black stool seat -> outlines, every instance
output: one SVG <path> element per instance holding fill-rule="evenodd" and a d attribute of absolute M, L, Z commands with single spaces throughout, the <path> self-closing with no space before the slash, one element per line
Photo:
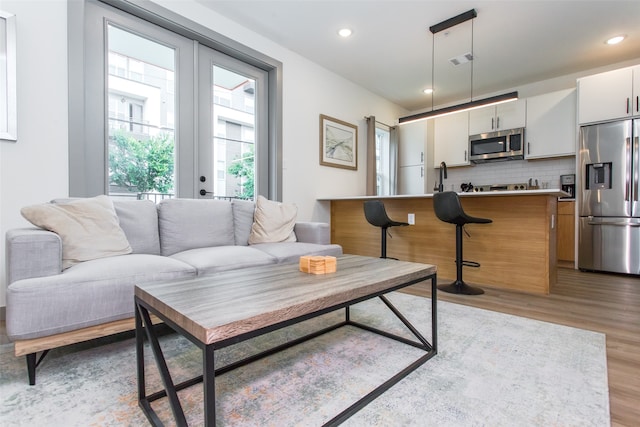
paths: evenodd
<path fill-rule="evenodd" d="M 396 226 L 408 226 L 409 224 L 405 222 L 394 221 L 388 217 L 383 202 L 379 200 L 364 201 L 364 209 L 365 217 L 371 225 L 381 228 L 382 237 L 381 240 L 381 258 L 387 258 L 386 253 L 386 245 L 387 229 Z"/>
<path fill-rule="evenodd" d="M 452 191 L 446 192 L 435 193 L 433 197 L 434 210 L 437 217 L 442 221 L 456 225 L 456 281 L 448 285 L 439 285 L 438 289 L 450 293 L 473 295 L 483 294 L 485 292 L 481 288 L 473 287 L 468 285 L 463 281 L 462 274 L 462 266 L 479 267 L 479 263 L 471 261 L 467 261 L 463 259 L 463 238 L 462 233 L 465 225 L 471 223 L 485 224 L 493 222 L 491 219 L 470 216 L 465 213 L 460 202 L 458 194 Z"/>

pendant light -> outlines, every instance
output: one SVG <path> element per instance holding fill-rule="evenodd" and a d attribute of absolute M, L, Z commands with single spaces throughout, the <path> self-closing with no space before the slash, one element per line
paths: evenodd
<path fill-rule="evenodd" d="M 473 21 L 471 29 L 472 48 L 470 58 L 471 63 L 470 82 L 470 101 L 452 106 L 438 109 L 434 109 L 433 94 L 432 95 L 432 107 L 430 111 L 399 118 L 399 124 L 405 124 L 421 120 L 438 117 L 450 114 L 498 104 L 513 101 L 518 99 L 518 92 L 516 91 L 477 100 L 473 100 Z M 475 8 L 434 25 L 429 28 L 432 35 L 434 45 L 432 49 L 432 89 L 435 90 L 434 77 L 435 47 L 435 34 L 467 21 L 472 20 L 478 16 Z"/>

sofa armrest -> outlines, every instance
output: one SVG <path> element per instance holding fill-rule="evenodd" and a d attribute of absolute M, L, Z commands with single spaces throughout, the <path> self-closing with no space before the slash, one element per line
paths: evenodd
<path fill-rule="evenodd" d="M 7 285 L 21 279 L 56 275 L 62 273 L 62 241 L 56 233 L 37 228 L 22 228 L 9 230 L 6 234 L 6 261 Z"/>
<path fill-rule="evenodd" d="M 330 244 L 331 235 L 330 234 L 330 227 L 328 223 L 318 222 L 296 222 L 294 229 L 298 242 L 322 244 Z"/>

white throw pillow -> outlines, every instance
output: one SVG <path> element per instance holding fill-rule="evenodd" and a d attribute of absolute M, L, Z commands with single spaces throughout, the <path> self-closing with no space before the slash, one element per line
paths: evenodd
<path fill-rule="evenodd" d="M 21 214 L 31 223 L 41 228 L 54 232 L 62 238 L 63 270 L 80 262 L 117 255 L 130 254 L 132 250 L 126 237 L 120 226 L 112 201 L 109 197 L 104 195 L 92 198 L 76 200 L 63 203 L 48 203 L 21 208 Z"/>
<path fill-rule="evenodd" d="M 294 204 L 287 204 L 269 200 L 262 196 L 258 196 L 254 216 L 254 220 L 248 242 L 250 244 L 288 242 L 293 242 L 297 241 L 294 231 L 294 227 L 296 222 L 297 208 Z"/>

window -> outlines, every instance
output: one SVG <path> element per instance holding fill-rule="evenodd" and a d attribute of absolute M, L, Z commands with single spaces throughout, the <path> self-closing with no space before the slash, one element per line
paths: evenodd
<path fill-rule="evenodd" d="M 389 128 L 376 122 L 376 195 L 391 195 L 392 181 L 390 150 L 390 132 Z"/>

